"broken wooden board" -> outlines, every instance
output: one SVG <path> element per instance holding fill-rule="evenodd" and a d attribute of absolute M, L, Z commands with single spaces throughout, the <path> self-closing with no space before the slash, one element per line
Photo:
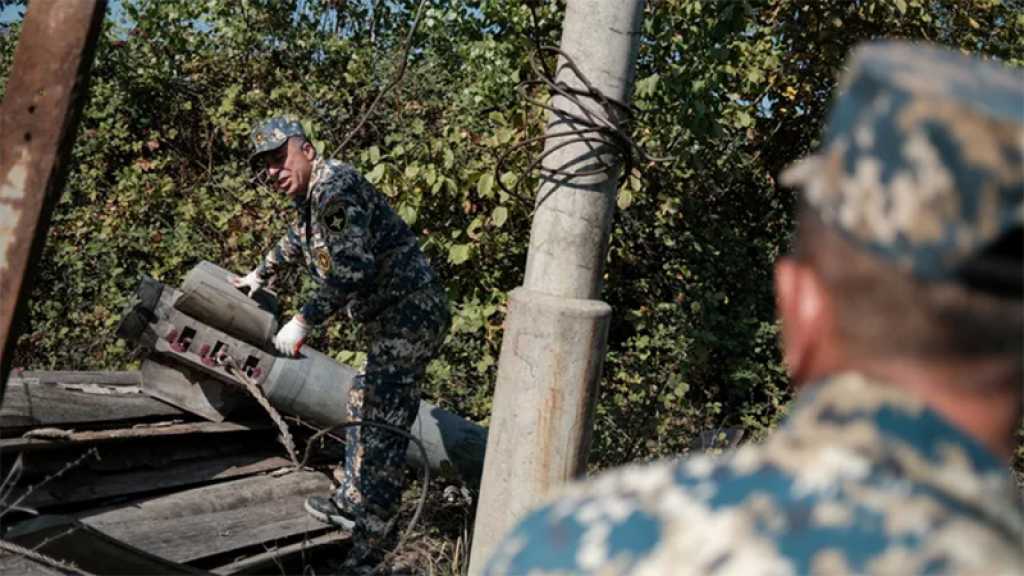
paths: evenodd
<path fill-rule="evenodd" d="M 74 461 L 90 450 L 96 450 L 96 458 L 86 458 L 72 474 L 86 473 L 108 476 L 139 470 L 158 470 L 178 465 L 184 462 L 225 457 L 241 454 L 254 454 L 260 451 L 283 455 L 283 451 L 278 449 L 273 430 L 267 429 L 244 433 L 218 436 L 215 442 L 200 434 L 151 438 L 138 442 L 124 442 L 95 445 L 75 445 L 20 453 L 24 468 L 21 483 L 36 482 L 56 473 L 68 463 Z"/>
<path fill-rule="evenodd" d="M 183 418 L 188 413 L 143 393 L 139 372 L 24 372 L 10 377 L 0 413 L 0 426 L 9 437 L 11 430 L 42 426 L 66 427 L 114 421 Z"/>
<path fill-rule="evenodd" d="M 188 562 L 256 545 L 274 546 L 279 542 L 289 542 L 297 537 L 314 537 L 333 529 L 309 517 L 302 505 L 308 495 L 331 493 L 331 484 L 323 473 L 300 471 L 278 477 L 267 475 L 225 482 L 146 500 L 97 514 L 83 516 L 82 521 L 109 535 L 153 554 L 178 562 Z"/>
<path fill-rule="evenodd" d="M 37 551 L 57 560 L 74 565 L 84 571 L 96 574 L 113 575 L 162 574 L 175 575 L 199 575 L 205 573 L 190 567 L 172 562 L 131 546 L 79 522 L 72 518 L 61 516 L 44 516 L 23 522 L 11 528 L 5 536 L 5 540 Z M 12 558 L 11 564 L 21 564 Z M 18 575 L 22 572 L 4 572 Z"/>
<path fill-rule="evenodd" d="M 230 576 L 250 574 L 265 574 L 302 573 L 301 565 L 307 564 L 303 560 L 328 547 L 338 546 L 352 538 L 349 532 L 334 531 L 291 544 L 268 550 L 262 553 L 241 558 L 231 563 L 213 568 L 210 572 L 222 576 Z M 287 565 L 297 564 L 301 567 L 297 570 L 288 570 Z"/>
<path fill-rule="evenodd" d="M 85 470 L 43 484 L 22 501 L 21 506 L 37 509 L 96 501 L 116 497 L 136 496 L 157 491 L 191 486 L 247 476 L 288 467 L 292 463 L 286 458 L 272 455 L 266 450 L 257 450 L 248 453 L 175 463 L 161 469 L 134 470 L 117 474 L 104 474 Z"/>
<path fill-rule="evenodd" d="M 77 432 L 54 428 L 44 428 L 32 430 L 21 437 L 0 439 L 0 453 L 6 452 L 35 450 L 72 445 L 85 445 L 97 443 L 194 434 L 224 434 L 244 432 L 269 428 L 273 424 L 267 423 L 255 423 L 247 424 L 231 422 L 195 422 L 191 423 L 171 422 L 136 425 L 130 428 L 122 428 L 110 430 Z"/>
<path fill-rule="evenodd" d="M 17 378 L 38 381 L 45 384 L 93 384 L 105 386 L 124 386 L 137 387 L 141 385 L 141 375 L 139 371 L 84 371 L 62 370 L 55 371 L 37 370 L 19 370 L 11 374 L 10 379 Z"/>

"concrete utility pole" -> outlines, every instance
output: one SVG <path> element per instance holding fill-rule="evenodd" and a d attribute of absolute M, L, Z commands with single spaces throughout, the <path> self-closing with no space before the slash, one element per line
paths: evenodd
<path fill-rule="evenodd" d="M 105 0 L 34 0 L 29 3 L 0 111 L 0 401 L 6 383 L 16 336 L 16 319 L 23 310 L 31 288 L 35 265 L 44 245 L 51 213 L 62 191 L 66 165 L 83 101 L 96 43 L 104 16 Z"/>
<path fill-rule="evenodd" d="M 470 574 L 480 574 L 498 541 L 525 512 L 540 502 L 551 489 L 585 472 L 592 428 L 592 419 L 612 309 L 599 299 L 614 208 L 619 165 L 593 175 L 542 178 L 531 234 L 524 284 L 510 294 L 472 547 Z M 595 87 L 607 97 L 627 103 L 631 92 L 644 0 L 568 0 L 560 47 Z M 544 160 L 544 174 L 557 170 L 578 174 L 615 161 L 610 146 L 578 141 L 558 150 Z M 547 129 L 547 135 L 583 127 L 552 113 Z M 556 79 L 577 89 L 584 86 L 560 57 Z M 556 109 L 580 114 L 576 105 L 560 95 L 551 102 Z M 597 103 L 585 98 L 581 105 L 603 118 L 606 114 Z M 546 142 L 549 151 L 573 137 L 555 137 Z"/>

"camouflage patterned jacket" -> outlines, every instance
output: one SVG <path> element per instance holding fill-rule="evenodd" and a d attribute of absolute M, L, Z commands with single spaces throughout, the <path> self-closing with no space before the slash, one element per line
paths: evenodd
<path fill-rule="evenodd" d="M 939 415 L 903 393 L 852 373 L 821 381 L 799 398 L 785 425 L 761 445 L 749 445 L 718 459 L 707 456 L 622 469 L 572 489 L 564 497 L 526 517 L 505 539 L 490 561 L 486 574 L 722 574 L 927 573 L 1024 574 L 1024 516 L 1006 465 Z"/>
<path fill-rule="evenodd" d="M 350 166 L 333 160 L 317 159 L 308 193 L 304 200 L 296 203 L 298 217 L 278 243 L 265 257 L 258 270 L 262 279 L 268 281 L 278 273 L 282 265 L 302 257 L 318 287 L 316 293 L 302 308 L 301 313 L 308 323 L 318 325 L 338 310 L 346 310 L 357 320 L 368 321 L 407 295 L 435 282 L 436 278 L 413 233 L 376 190 Z"/>

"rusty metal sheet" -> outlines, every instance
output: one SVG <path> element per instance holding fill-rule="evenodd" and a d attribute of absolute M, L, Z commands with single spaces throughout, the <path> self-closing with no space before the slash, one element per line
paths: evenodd
<path fill-rule="evenodd" d="M 87 82 L 107 0 L 34 0 L 29 3 L 0 111 L 0 401 L 7 380 L 16 334 L 16 316 L 22 312 L 31 289 L 34 269 L 43 248 L 52 211 L 62 191 L 67 161 L 87 87 Z"/>

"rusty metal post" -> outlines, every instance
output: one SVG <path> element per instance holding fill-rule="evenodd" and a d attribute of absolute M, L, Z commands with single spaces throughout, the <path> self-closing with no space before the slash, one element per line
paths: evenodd
<path fill-rule="evenodd" d="M 52 211 L 62 192 L 67 162 L 83 102 L 96 44 L 101 28 L 107 0 L 32 0 L 28 6 L 0 110 L 0 402 L 5 388 L 17 334 L 16 321 L 24 311 L 34 278 L 34 270 L 44 246 Z"/>
<path fill-rule="evenodd" d="M 549 175 L 559 171 L 567 177 L 542 178 L 532 227 L 523 286 L 510 292 L 473 537 L 469 574 L 481 574 L 492 551 L 512 525 L 555 488 L 585 472 L 591 436 L 593 416 L 611 316 L 611 306 L 599 300 L 620 168 L 609 145 L 565 135 L 585 126 L 569 116 L 581 116 L 581 108 L 614 124 L 621 121 L 591 99 L 576 103 L 558 95 L 552 99 L 552 107 L 567 114 L 552 114 L 548 124 L 544 167 Z M 645 0 L 568 0 L 560 49 L 573 60 L 594 88 L 609 98 L 628 103 L 631 94 Z M 580 91 L 585 85 L 561 58 L 558 65 L 557 80 Z"/>

